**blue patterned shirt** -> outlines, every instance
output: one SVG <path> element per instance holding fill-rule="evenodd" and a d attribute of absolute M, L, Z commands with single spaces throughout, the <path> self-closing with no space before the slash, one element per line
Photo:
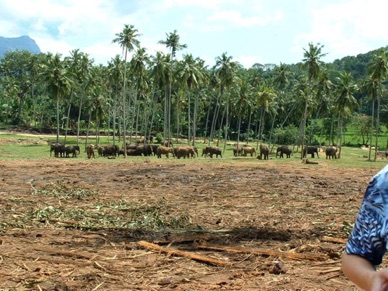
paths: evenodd
<path fill-rule="evenodd" d="M 383 169 L 372 178 L 368 185 L 353 229 L 346 246 L 346 253 L 362 256 L 374 265 L 380 265 L 384 255 L 387 250 L 388 234 L 388 164 Z"/>

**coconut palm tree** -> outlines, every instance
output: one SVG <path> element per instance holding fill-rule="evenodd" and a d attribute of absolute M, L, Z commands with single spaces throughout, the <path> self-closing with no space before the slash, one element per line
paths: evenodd
<path fill-rule="evenodd" d="M 304 49 L 303 67 L 307 70 L 307 78 L 309 85 L 309 92 L 307 96 L 313 96 L 313 83 L 318 79 L 323 63 L 320 59 L 326 55 L 326 54 L 322 52 L 324 46 L 320 44 L 315 45 L 311 42 L 307 45 L 309 46 L 308 50 Z M 301 133 L 301 158 L 303 158 L 304 145 L 306 124 L 307 119 L 307 115 L 309 103 L 307 97 L 305 104 L 305 108 L 303 118 Z"/>
<path fill-rule="evenodd" d="M 218 84 L 219 88 L 220 101 L 222 99 L 226 90 L 231 87 L 236 77 L 237 69 L 239 68 L 239 64 L 237 62 L 233 61 L 231 56 L 227 56 L 227 53 L 223 53 L 221 56 L 216 58 L 216 63 L 214 67 L 215 73 L 219 82 Z M 224 135 L 225 133 L 224 150 L 225 151 L 227 140 L 227 136 L 229 124 L 228 125 L 229 115 L 229 94 L 225 94 L 227 95 L 225 106 L 225 110 L 223 114 L 225 114 L 225 125 L 224 130 L 225 128 Z M 221 122 L 221 129 L 222 127 L 222 120 Z M 223 117 L 220 119 L 223 120 Z"/>
<path fill-rule="evenodd" d="M 137 29 L 133 25 L 129 25 L 125 24 L 122 32 L 118 33 L 112 43 L 118 43 L 122 47 L 124 54 L 124 61 L 125 65 L 124 69 L 122 101 L 123 111 L 123 144 L 124 142 L 123 148 L 126 149 L 126 113 L 125 115 L 126 109 L 126 86 L 127 78 L 126 80 L 127 68 L 126 64 L 127 62 L 128 53 L 133 51 L 133 50 L 141 45 L 138 39 L 137 39 L 140 35 Z M 127 157 L 126 151 L 124 151 L 124 157 Z"/>
<path fill-rule="evenodd" d="M 373 79 L 370 75 L 362 84 L 361 89 L 366 92 L 366 94 L 370 96 L 372 103 L 371 125 L 370 129 L 369 138 L 372 144 L 373 133 L 375 121 L 375 104 L 377 99 L 379 83 L 377 79 Z M 370 162 L 371 158 L 371 151 L 372 147 L 370 145 L 369 147 L 369 152 L 368 159 Z"/>
<path fill-rule="evenodd" d="M 180 37 L 175 29 L 174 32 L 166 34 L 166 40 L 159 41 L 159 43 L 164 45 L 170 49 L 170 65 L 169 84 L 169 88 L 167 98 L 167 115 L 165 118 L 165 126 L 164 139 L 168 138 L 168 142 L 171 142 L 171 105 L 172 81 L 173 65 L 177 50 L 178 51 L 188 47 L 186 44 L 180 44 Z"/>
<path fill-rule="evenodd" d="M 343 125 L 344 117 L 352 114 L 354 110 L 359 104 L 354 96 L 358 89 L 357 85 L 353 83 L 351 74 L 347 72 L 342 72 L 340 76 L 336 78 L 337 82 L 336 87 L 336 93 L 337 97 L 335 101 L 335 105 L 339 118 L 339 152 L 338 157 L 341 157 L 341 153 L 343 134 Z"/>
<path fill-rule="evenodd" d="M 120 120 L 120 115 L 116 113 L 118 113 L 118 108 L 120 108 L 119 103 L 119 93 L 122 89 L 123 83 L 123 79 L 124 63 L 117 54 L 114 59 L 113 57 L 108 64 L 107 71 L 108 69 L 108 85 L 110 88 L 110 93 L 112 96 L 111 100 L 112 104 L 111 106 L 112 110 L 112 122 L 113 140 L 113 144 L 115 144 L 116 136 L 117 129 L 117 124 L 121 123 L 116 120 Z M 119 135 L 119 143 L 120 141 L 120 133 Z M 118 126 L 118 129 L 120 129 L 120 126 Z"/>
<path fill-rule="evenodd" d="M 378 141 L 380 122 L 380 111 L 381 95 L 382 85 L 381 87 L 382 82 L 386 81 L 388 76 L 388 49 L 380 49 L 377 53 L 373 55 L 371 62 L 368 65 L 368 72 L 370 75 L 371 79 L 375 81 L 377 86 L 377 96 L 376 94 L 377 100 L 376 120 L 375 141 L 375 152 L 374 161 L 376 161 L 378 148 Z"/>
<path fill-rule="evenodd" d="M 70 92 L 71 84 L 67 67 L 66 68 L 65 63 L 61 58 L 60 54 L 51 55 L 53 54 L 48 54 L 41 75 L 43 82 L 45 82 L 48 93 L 56 100 L 56 108 L 57 130 L 57 136 L 56 141 L 59 142 L 60 126 L 60 119 L 59 115 L 60 109 L 60 101 Z"/>
<path fill-rule="evenodd" d="M 188 141 L 189 145 L 193 136 L 195 136 L 194 132 L 195 128 L 195 119 L 192 123 L 191 116 L 191 97 L 193 88 L 198 88 L 200 82 L 203 77 L 203 73 L 201 65 L 201 60 L 197 58 L 196 60 L 191 54 L 186 54 L 183 59 L 178 65 L 178 77 L 181 82 L 187 87 L 187 95 L 188 113 L 187 118 L 188 116 Z M 191 134 L 191 122 L 193 130 L 193 134 Z M 191 143 L 194 145 L 194 138 Z"/>
<path fill-rule="evenodd" d="M 269 109 L 271 104 L 276 96 L 276 93 L 272 85 L 268 83 L 265 83 L 260 86 L 259 92 L 258 90 L 257 94 L 257 98 L 255 104 L 258 109 L 259 107 L 260 113 L 259 128 L 259 132 L 258 134 L 259 138 L 257 142 L 257 148 L 259 148 L 259 141 L 261 146 L 262 142 L 262 138 L 264 130 L 265 115 L 266 113 Z"/>
<path fill-rule="evenodd" d="M 150 57 L 150 65 L 149 69 L 150 71 L 150 76 L 152 79 L 152 92 L 153 98 L 157 104 L 162 104 L 164 99 L 164 108 L 163 106 L 164 113 L 163 127 L 164 137 L 165 138 L 168 110 L 167 104 L 168 100 L 167 96 L 168 96 L 169 79 L 170 69 L 171 71 L 170 62 L 170 55 L 166 55 L 159 51 L 155 55 Z M 152 110 L 152 121 L 157 113 Z M 152 126 L 153 122 L 151 122 L 149 131 L 152 132 Z"/>
<path fill-rule="evenodd" d="M 141 103 L 143 106 L 144 114 L 147 112 L 145 106 L 147 102 L 140 102 L 141 100 L 145 101 L 150 89 L 149 79 L 148 72 L 146 67 L 149 62 L 149 58 L 146 52 L 146 48 L 139 48 L 134 55 L 130 63 L 131 71 L 134 79 L 135 87 L 135 91 L 136 93 L 134 97 L 134 109 L 136 113 L 132 115 L 131 130 L 131 136 L 133 131 L 133 125 L 135 125 L 135 132 L 138 132 Z M 143 120 L 145 120 L 144 115 L 143 116 Z M 131 143 L 131 137 L 129 142 Z M 134 120 L 136 116 L 136 121 Z"/>

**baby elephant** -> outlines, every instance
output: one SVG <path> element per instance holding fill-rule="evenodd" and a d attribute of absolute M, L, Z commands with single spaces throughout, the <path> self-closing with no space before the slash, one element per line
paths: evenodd
<path fill-rule="evenodd" d="M 89 159 L 93 158 L 94 160 L 95 156 L 94 150 L 94 146 L 93 144 L 89 144 L 86 148 L 85 150 L 88 158 Z"/>
<path fill-rule="evenodd" d="M 65 149 L 65 153 L 67 158 L 71 157 L 70 156 L 71 153 L 72 155 L 72 157 L 77 157 L 77 151 L 79 155 L 80 151 L 80 148 L 77 144 L 76 146 L 66 146 Z"/>
<path fill-rule="evenodd" d="M 326 159 L 336 159 L 337 157 L 337 148 L 335 147 L 327 147 L 325 151 L 326 153 Z"/>

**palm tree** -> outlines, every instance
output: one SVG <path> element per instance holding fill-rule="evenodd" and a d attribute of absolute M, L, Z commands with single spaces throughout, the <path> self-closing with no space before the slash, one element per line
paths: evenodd
<path fill-rule="evenodd" d="M 132 51 L 137 47 L 139 47 L 140 43 L 138 39 L 137 39 L 140 35 L 133 25 L 129 25 L 125 24 L 122 32 L 118 33 L 112 43 L 119 43 L 123 50 L 124 54 L 124 63 L 127 64 L 127 58 L 128 52 Z M 126 147 L 126 113 L 125 115 L 126 109 L 125 101 L 126 99 L 126 84 L 127 80 L 126 79 L 127 68 L 126 64 L 124 68 L 123 87 L 123 95 L 122 99 L 123 113 L 123 148 L 125 149 Z M 124 157 L 127 157 L 126 151 L 124 150 Z"/>
<path fill-rule="evenodd" d="M 363 82 L 362 86 L 362 90 L 363 90 L 369 95 L 370 95 L 372 102 L 371 126 L 370 129 L 369 138 L 372 144 L 372 139 L 374 126 L 375 120 L 374 121 L 375 115 L 375 104 L 377 99 L 378 91 L 378 80 L 374 79 L 370 76 Z M 372 147 L 370 145 L 369 147 L 369 152 L 368 159 L 370 162 L 371 158 L 371 151 Z"/>
<path fill-rule="evenodd" d="M 343 134 L 343 121 L 345 116 L 352 114 L 354 110 L 358 105 L 357 101 L 353 94 L 358 90 L 357 86 L 352 82 L 352 78 L 351 73 L 345 72 L 340 74 L 340 77 L 337 77 L 337 83 L 336 87 L 337 97 L 335 102 L 336 108 L 337 113 L 338 111 L 339 119 L 339 131 L 340 129 L 339 138 L 340 138 L 339 145 L 339 152 L 338 156 L 341 157 L 341 153 Z"/>
<path fill-rule="evenodd" d="M 165 127 L 164 138 L 165 140 L 168 135 L 168 141 L 170 144 L 171 140 L 171 100 L 172 84 L 172 80 L 173 64 L 176 54 L 176 52 L 185 48 L 187 48 L 187 44 L 181 44 L 180 41 L 180 37 L 177 32 L 177 30 L 174 30 L 174 32 L 166 34 L 166 40 L 162 40 L 158 42 L 164 45 L 168 48 L 169 48 L 171 52 L 170 55 L 170 64 L 169 85 L 169 89 L 167 99 L 167 115 L 165 118 Z"/>
<path fill-rule="evenodd" d="M 253 88 L 248 81 L 247 78 L 241 78 L 237 83 L 235 87 L 236 92 L 235 93 L 237 99 L 235 103 L 235 110 L 238 120 L 237 143 L 237 147 L 239 147 L 240 136 L 241 130 L 241 124 L 243 116 L 247 111 L 249 114 L 249 120 L 251 116 L 251 97 L 253 94 Z M 250 121 L 248 124 L 248 129 L 246 133 L 247 135 L 247 145 L 249 141 L 249 131 Z"/>
<path fill-rule="evenodd" d="M 188 122 L 188 142 L 190 145 L 191 138 L 195 136 L 194 131 L 195 133 L 195 118 L 193 121 L 193 134 L 191 134 L 191 96 L 193 88 L 198 88 L 200 82 L 203 77 L 203 73 L 201 65 L 201 59 L 194 59 L 190 53 L 184 56 L 183 61 L 179 63 L 178 70 L 178 78 L 187 86 Z M 192 142 L 193 146 L 195 142 L 193 138 Z"/>
<path fill-rule="evenodd" d="M 171 69 L 170 64 L 170 55 L 166 55 L 158 51 L 155 56 L 151 56 L 150 65 L 150 74 L 152 79 L 153 95 L 156 102 L 154 103 L 162 103 L 162 96 L 164 96 L 164 118 L 163 122 L 164 126 L 164 138 L 165 138 L 167 119 L 167 114 L 168 110 L 167 104 L 168 100 L 167 96 L 169 78 L 170 70 Z M 149 130 L 151 133 L 152 127 L 152 121 L 150 126 L 151 126 Z M 155 111 L 153 111 L 152 120 L 155 115 Z M 161 93 L 164 92 L 164 94 Z"/>
<path fill-rule="evenodd" d="M 271 84 L 263 83 L 265 84 L 261 85 L 259 90 L 257 93 L 256 106 L 260 109 L 259 132 L 258 134 L 259 138 L 257 142 L 257 148 L 259 148 L 258 144 L 260 139 L 260 147 L 262 143 L 262 138 L 264 129 L 265 113 L 269 110 L 270 106 L 270 105 L 276 96 L 276 93 L 274 89 Z"/>
<path fill-rule="evenodd" d="M 71 81 L 68 75 L 68 71 L 65 65 L 64 61 L 61 60 L 61 55 L 59 54 L 51 55 L 53 54 L 48 54 L 41 76 L 43 80 L 46 84 L 48 93 L 56 100 L 56 108 L 57 130 L 57 137 L 56 141 L 59 142 L 60 124 L 59 112 L 60 110 L 60 103 L 61 99 L 65 97 L 69 93 L 71 85 Z"/>
<path fill-rule="evenodd" d="M 112 108 L 113 114 L 112 118 L 113 122 L 112 126 L 113 134 L 113 144 L 115 144 L 117 119 L 121 120 L 120 119 L 120 115 L 117 114 L 119 108 L 117 105 L 119 102 L 119 93 L 122 89 L 123 85 L 122 78 L 123 80 L 124 63 L 117 54 L 116 57 L 112 59 L 108 64 L 108 77 L 109 83 L 111 90 L 111 94 L 113 94 L 112 101 Z M 120 133 L 119 135 L 119 143 L 120 141 Z M 120 129 L 120 126 L 117 127 Z M 117 123 L 120 124 L 120 122 Z"/>
<path fill-rule="evenodd" d="M 131 134 L 133 130 L 133 126 L 135 123 L 135 132 L 138 133 L 138 120 L 140 116 L 140 108 L 143 103 L 144 114 L 146 112 L 145 108 L 146 102 L 140 102 L 141 100 L 145 101 L 150 88 L 148 74 L 147 70 L 146 65 L 149 61 L 149 58 L 146 52 L 146 48 L 139 48 L 134 55 L 130 63 L 131 71 L 135 81 L 135 92 L 136 92 L 134 100 L 134 109 L 136 113 L 132 115 L 131 130 Z M 136 121 L 134 120 L 136 116 Z M 131 144 L 131 137 L 130 142 Z"/>
<path fill-rule="evenodd" d="M 319 44 L 315 45 L 310 42 L 308 50 L 304 49 L 303 67 L 307 69 L 307 77 L 309 85 L 309 91 L 308 95 L 312 95 L 313 87 L 313 82 L 317 80 L 320 74 L 322 63 L 321 58 L 327 54 L 321 52 L 324 46 Z M 303 158 L 304 145 L 305 133 L 307 117 L 307 113 L 309 104 L 308 103 L 308 99 L 306 99 L 302 125 L 301 140 L 302 145 L 301 146 L 302 151 L 301 152 L 301 158 Z"/>
<path fill-rule="evenodd" d="M 368 71 L 370 75 L 371 79 L 375 81 L 377 86 L 377 106 L 376 119 L 375 142 L 375 152 L 374 161 L 376 161 L 378 148 L 378 141 L 380 122 L 380 114 L 381 92 L 382 88 L 381 84 L 387 79 L 388 73 L 388 49 L 381 49 L 373 56 L 372 61 L 368 65 Z"/>
<path fill-rule="evenodd" d="M 216 58 L 216 63 L 214 67 L 215 72 L 218 80 L 219 80 L 218 86 L 219 86 L 220 97 L 221 101 L 223 96 L 224 96 L 225 90 L 232 86 L 233 81 L 235 80 L 236 74 L 238 67 L 238 62 L 232 61 L 232 57 L 227 55 L 225 52 L 221 56 Z M 225 151 L 227 140 L 227 135 L 229 127 L 228 121 L 229 117 L 229 101 L 227 93 L 226 106 L 223 115 L 226 114 L 225 127 L 225 133 L 224 131 L 225 136 L 224 147 L 223 151 Z M 222 122 L 223 118 L 221 118 L 221 129 L 222 127 Z"/>

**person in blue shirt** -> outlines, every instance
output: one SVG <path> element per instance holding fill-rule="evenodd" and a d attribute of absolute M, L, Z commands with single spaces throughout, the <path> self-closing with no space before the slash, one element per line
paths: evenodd
<path fill-rule="evenodd" d="M 376 266 L 380 265 L 387 250 L 388 244 L 388 164 L 383 169 L 378 172 L 370 181 L 366 189 L 362 203 L 352 231 L 346 244 L 345 251 L 342 258 L 342 270 L 347 278 L 361 288 L 365 290 L 388 290 L 388 269 L 377 270 Z"/>

